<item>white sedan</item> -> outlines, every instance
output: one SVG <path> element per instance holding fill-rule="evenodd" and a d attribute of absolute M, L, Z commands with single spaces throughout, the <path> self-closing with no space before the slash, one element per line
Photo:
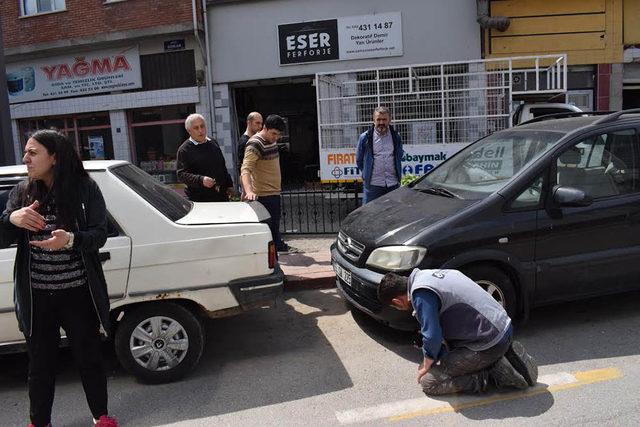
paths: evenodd
<path fill-rule="evenodd" d="M 260 203 L 193 203 L 185 199 L 138 168 L 124 161 L 90 161 L 83 164 L 100 188 L 106 201 L 109 218 L 109 237 L 100 254 L 108 286 L 114 330 L 116 353 L 121 364 L 139 378 L 152 382 L 172 381 L 183 376 L 199 362 L 204 346 L 202 318 L 228 316 L 251 308 L 272 305 L 283 289 L 283 274 L 277 264 L 275 247 L 267 222 L 269 214 Z M 24 337 L 18 329 L 13 303 L 13 267 L 16 250 L 15 246 L 0 250 L 0 353 L 24 351 Z M 0 167 L 0 208 L 4 209 L 9 191 L 18 182 L 26 178 L 26 168 L 22 166 Z"/>

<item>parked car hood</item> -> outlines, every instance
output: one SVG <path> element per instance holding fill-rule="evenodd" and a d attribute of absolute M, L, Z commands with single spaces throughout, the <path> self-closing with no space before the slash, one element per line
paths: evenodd
<path fill-rule="evenodd" d="M 254 223 L 262 221 L 269 218 L 268 212 L 262 205 L 256 202 L 249 203 L 241 202 L 194 202 L 192 208 L 188 214 L 175 223 L 186 225 L 224 224 L 233 223 Z"/>
<path fill-rule="evenodd" d="M 451 198 L 419 192 L 406 187 L 402 187 L 385 195 L 353 211 L 342 223 L 341 230 L 349 236 L 368 246 L 402 244 L 429 226 L 466 208 L 477 201 Z"/>

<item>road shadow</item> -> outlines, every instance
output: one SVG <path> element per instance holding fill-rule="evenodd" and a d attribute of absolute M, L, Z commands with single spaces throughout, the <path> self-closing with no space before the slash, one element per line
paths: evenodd
<path fill-rule="evenodd" d="M 594 359 L 619 357 L 640 354 L 640 338 L 637 333 L 640 328 L 640 291 L 622 294 L 606 296 L 535 309 L 531 313 L 529 321 L 522 325 L 516 325 L 515 337 L 524 344 L 530 354 L 534 356 L 540 366 Z"/>
<path fill-rule="evenodd" d="M 414 346 L 418 332 L 413 332 L 397 330 L 383 324 L 377 321 L 361 311 L 355 308 L 343 300 L 346 307 L 350 309 L 353 319 L 365 334 L 378 343 L 406 360 L 414 362 L 418 364 L 422 361 L 422 354 L 420 349 Z"/>
<path fill-rule="evenodd" d="M 336 352 L 317 325 L 318 317 L 344 314 L 346 310 L 341 299 L 332 293 L 313 292 L 313 298 L 302 291 L 284 297 L 297 300 L 291 305 L 279 300 L 276 307 L 250 311 L 234 317 L 208 320 L 206 324 L 207 344 L 201 361 L 194 371 L 182 381 L 159 385 L 146 385 L 138 382 L 118 365 L 112 348 L 105 344 L 106 365 L 109 373 L 110 411 L 117 416 L 122 426 L 158 425 L 198 419 L 297 400 L 351 388 L 353 383 Z M 24 425 L 28 415 L 28 399 L 26 390 L 27 358 L 25 354 L 1 356 L 0 400 L 4 402 L 0 425 Z M 79 426 L 86 425 L 89 414 L 81 384 L 68 349 L 61 349 L 54 417 L 56 425 Z"/>
<path fill-rule="evenodd" d="M 341 314 L 345 311 L 338 298 L 318 292 L 312 301 L 308 301 L 303 293 L 297 293 L 293 296 L 299 302 L 294 305 L 281 302 L 274 308 L 250 311 L 239 316 L 212 320 L 207 324 L 207 344 L 201 363 L 191 375 L 179 383 L 151 386 L 138 386 L 134 389 L 120 385 L 117 390 L 123 413 L 132 401 L 136 401 L 144 396 L 145 403 L 138 413 L 129 413 L 120 417 L 124 425 L 145 425 L 164 424 L 224 414 L 297 400 L 350 388 L 354 386 L 344 366 L 331 345 L 317 325 L 317 317 Z M 167 396 L 176 394 L 178 388 L 182 394 L 167 408 Z M 117 414 L 119 407 L 115 406 L 114 410 Z M 285 298 L 293 297 L 285 293 Z"/>
<path fill-rule="evenodd" d="M 629 293 L 606 296 L 571 302 L 534 309 L 527 323 L 516 325 L 515 338 L 524 344 L 528 351 L 536 360 L 539 366 L 553 365 L 588 360 L 640 355 L 640 338 L 637 333 L 640 328 L 640 292 Z M 455 411 L 470 419 L 477 420 L 507 419 L 518 417 L 535 417 L 548 411 L 554 404 L 553 394 L 547 390 L 535 395 L 495 402 L 490 405 L 481 405 L 463 408 Z M 392 329 L 378 322 L 356 309 L 352 309 L 353 319 L 367 335 L 386 348 L 404 359 L 418 363 L 422 360 L 421 351 L 412 345 L 413 334 Z M 456 397 L 442 396 L 439 400 L 446 401 L 455 406 Z"/>

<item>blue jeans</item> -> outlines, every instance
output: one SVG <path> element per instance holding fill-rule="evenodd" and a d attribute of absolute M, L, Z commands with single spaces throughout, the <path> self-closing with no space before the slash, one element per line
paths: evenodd
<path fill-rule="evenodd" d="M 398 183 L 396 185 L 388 187 L 377 186 L 371 185 L 364 185 L 363 192 L 363 205 L 378 198 L 400 187 Z"/>

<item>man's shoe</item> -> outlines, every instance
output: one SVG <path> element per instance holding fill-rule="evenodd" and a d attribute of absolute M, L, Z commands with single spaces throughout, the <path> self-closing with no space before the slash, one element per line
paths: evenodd
<path fill-rule="evenodd" d="M 118 424 L 115 418 L 105 415 L 103 415 L 97 420 L 94 419 L 94 425 L 97 427 L 118 427 Z"/>
<path fill-rule="evenodd" d="M 502 389 L 500 388 L 510 387 L 518 389 L 526 389 L 528 385 L 527 381 L 515 369 L 503 355 L 490 369 L 489 372 L 489 376 L 497 388 Z"/>
<path fill-rule="evenodd" d="M 277 252 L 282 253 L 288 253 L 293 254 L 302 252 L 302 251 L 296 248 L 285 243 L 283 243 L 283 245 L 277 248 Z"/>
<path fill-rule="evenodd" d="M 534 359 L 526 351 L 523 345 L 517 341 L 513 341 L 509 349 L 506 353 L 505 356 L 510 363 L 516 370 L 527 382 L 529 386 L 533 386 L 537 383 L 538 375 L 538 368 Z"/>

